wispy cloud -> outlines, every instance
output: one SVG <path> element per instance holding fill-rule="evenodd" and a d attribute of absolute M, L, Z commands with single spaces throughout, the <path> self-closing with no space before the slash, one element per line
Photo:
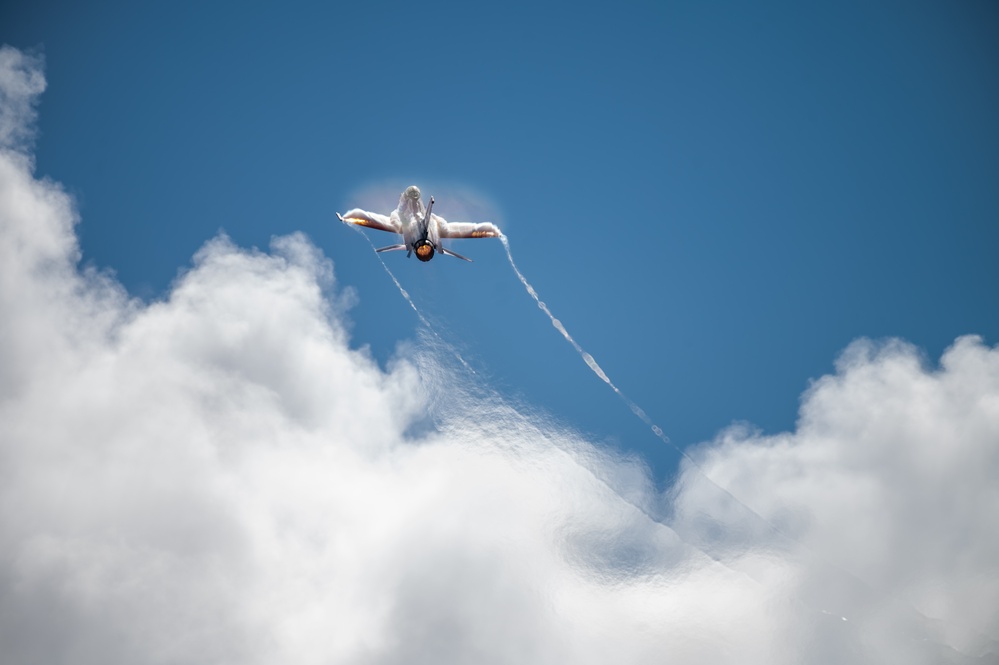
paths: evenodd
<path fill-rule="evenodd" d="M 26 150 L 34 137 L 35 105 L 46 84 L 42 68 L 42 57 L 38 55 L 30 55 L 6 45 L 0 45 L 0 146 L 10 149 Z"/>
<path fill-rule="evenodd" d="M 734 502 L 690 465 L 667 496 L 657 496 L 642 469 L 510 403 L 450 366 L 430 345 L 381 369 L 364 351 L 351 347 L 333 265 L 301 235 L 276 239 L 268 253 L 240 249 L 222 236 L 208 242 L 162 301 L 138 303 L 107 275 L 79 270 L 73 201 L 56 184 L 35 177 L 22 149 L 44 81 L 39 64 L 5 48 L 0 66 L 4 118 L 4 148 L 0 155 L 0 636 L 5 662 L 145 663 L 736 662 L 936 662 L 989 649 L 999 617 L 999 492 L 999 353 L 975 338 L 961 338 L 932 369 L 906 345 L 857 343 L 804 398 L 797 432 L 768 438 L 735 428 L 695 451 L 702 469 L 766 520 Z"/>

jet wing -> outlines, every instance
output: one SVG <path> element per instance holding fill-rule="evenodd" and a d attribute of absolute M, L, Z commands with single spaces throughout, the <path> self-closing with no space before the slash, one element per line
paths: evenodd
<path fill-rule="evenodd" d="M 438 216 L 432 215 L 438 224 L 439 234 L 440 238 L 494 238 L 502 235 L 498 227 L 493 224 L 488 222 L 480 223 L 470 223 L 464 222 L 450 223 Z"/>
<path fill-rule="evenodd" d="M 387 216 L 354 208 L 341 216 L 337 213 L 338 218 L 343 222 L 394 233 L 402 234 L 402 230 L 398 221 Z"/>

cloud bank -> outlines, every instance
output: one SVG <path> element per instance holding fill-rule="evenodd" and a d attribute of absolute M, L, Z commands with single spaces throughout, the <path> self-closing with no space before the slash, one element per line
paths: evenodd
<path fill-rule="evenodd" d="M 999 603 L 999 352 L 973 337 L 959 338 L 934 368 L 906 344 L 857 342 L 804 397 L 797 431 L 767 438 L 736 427 L 698 448 L 669 493 L 657 495 L 642 468 L 520 409 L 448 365 L 447 355 L 423 342 L 383 369 L 346 334 L 348 292 L 335 281 L 332 263 L 301 234 L 274 240 L 269 253 L 238 248 L 223 236 L 210 240 L 161 302 L 134 301 L 109 275 L 80 269 L 74 201 L 56 184 L 36 177 L 27 145 L 44 80 L 39 62 L 7 47 L 0 51 L 0 638 L 6 663 L 645 663 L 868 663 L 997 662 Z"/>

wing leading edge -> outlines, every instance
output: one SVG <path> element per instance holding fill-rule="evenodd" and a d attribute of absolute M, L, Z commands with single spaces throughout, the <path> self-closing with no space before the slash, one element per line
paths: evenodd
<path fill-rule="evenodd" d="M 337 213 L 338 218 L 342 222 L 375 229 L 393 233 L 401 234 L 402 230 L 398 221 L 387 216 L 354 208 L 341 216 Z"/>
<path fill-rule="evenodd" d="M 438 225 L 439 233 L 441 238 L 496 238 L 502 235 L 498 227 L 493 224 L 488 222 L 480 223 L 473 223 L 463 222 L 451 223 L 436 215 L 433 215 Z"/>

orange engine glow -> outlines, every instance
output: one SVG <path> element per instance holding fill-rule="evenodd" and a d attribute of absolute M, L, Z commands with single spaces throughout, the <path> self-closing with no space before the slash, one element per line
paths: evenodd
<path fill-rule="evenodd" d="M 424 262 L 430 261 L 434 257 L 435 249 L 434 244 L 427 240 L 419 240 L 414 246 L 414 250 L 418 259 Z"/>

